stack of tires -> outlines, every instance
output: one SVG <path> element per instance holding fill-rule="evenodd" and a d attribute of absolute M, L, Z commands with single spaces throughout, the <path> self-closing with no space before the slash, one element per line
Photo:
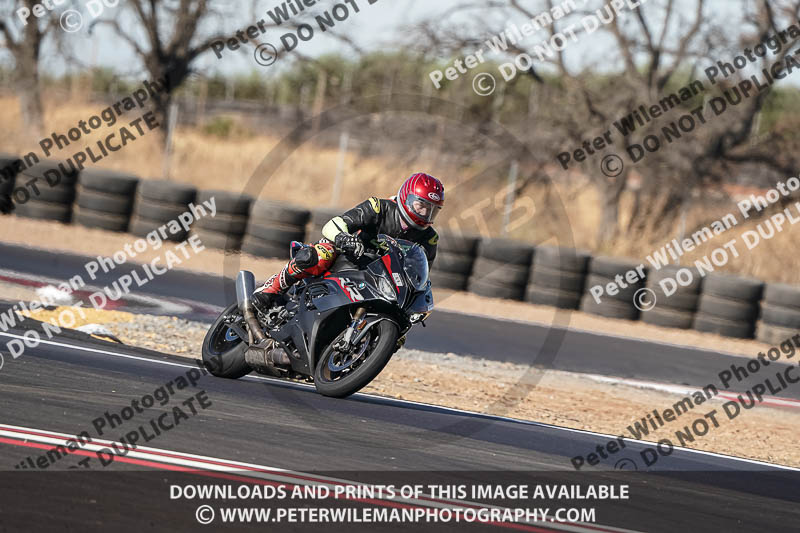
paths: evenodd
<path fill-rule="evenodd" d="M 133 214 L 128 232 L 139 237 L 143 237 L 174 220 L 180 215 L 188 210 L 188 205 L 196 199 L 196 189 L 188 185 L 162 180 L 142 180 L 137 190 Z M 174 242 L 183 242 L 187 237 L 189 233 L 183 230 L 175 234 L 167 232 L 167 239 Z"/>
<path fill-rule="evenodd" d="M 567 309 L 579 309 L 588 266 L 591 256 L 587 253 L 572 249 L 549 246 L 540 246 L 535 249 L 529 280 L 526 290 L 526 301 L 539 305 L 543 305 Z"/>
<path fill-rule="evenodd" d="M 764 292 L 764 298 L 761 304 L 760 320 L 757 324 L 756 337 L 759 341 L 773 345 L 777 345 L 790 338 L 800 334 L 800 287 L 776 283 L 767 285 Z"/>
<path fill-rule="evenodd" d="M 517 300 L 523 300 L 529 275 L 530 267 L 534 252 L 533 246 L 509 240 L 488 238 L 481 240 L 478 246 L 476 259 L 472 271 L 468 286 L 469 292 L 483 296 L 497 298 Z"/>
<path fill-rule="evenodd" d="M 310 212 L 304 209 L 280 204 L 275 202 L 260 200 L 253 203 L 251 207 L 245 236 L 241 248 L 243 252 L 260 257 L 273 258 L 287 258 L 289 254 L 289 246 L 292 241 L 303 241 L 305 237 L 305 228 L 310 216 Z"/>
<path fill-rule="evenodd" d="M 648 272 L 647 287 L 654 293 L 656 305 L 648 311 L 642 313 L 641 320 L 646 323 L 659 326 L 682 329 L 691 329 L 694 322 L 694 316 L 698 306 L 701 292 L 702 278 L 695 269 L 688 267 L 665 266 L 658 270 L 652 269 Z"/>
<path fill-rule="evenodd" d="M 8 195 L 12 197 L 15 184 L 16 174 L 15 162 L 19 160 L 19 157 L 11 154 L 0 153 L 0 195 Z"/>
<path fill-rule="evenodd" d="M 20 172 L 16 179 L 16 188 L 24 192 L 24 197 L 21 193 L 15 194 L 14 199 L 17 215 L 30 218 L 56 221 L 66 223 L 71 222 L 78 172 L 73 172 L 69 164 L 65 162 L 60 165 L 68 172 L 63 172 L 56 161 L 43 161 Z"/>
<path fill-rule="evenodd" d="M 139 182 L 139 178 L 131 175 L 102 169 L 86 169 L 80 172 L 78 183 L 76 201 L 73 210 L 73 221 L 85 227 L 102 229 L 110 231 L 123 232 L 127 231 L 134 202 L 136 188 Z"/>
<path fill-rule="evenodd" d="M 467 236 L 445 233 L 441 233 L 439 237 L 436 256 L 431 273 L 431 280 L 433 288 L 461 291 L 466 290 L 476 256 L 479 239 L 473 236 Z"/>
<path fill-rule="evenodd" d="M 325 224 L 333 218 L 341 215 L 345 211 L 342 209 L 332 208 L 315 209 L 311 213 L 309 226 L 306 233 L 305 241 L 311 243 L 319 241 L 322 237 L 322 230 Z"/>
<path fill-rule="evenodd" d="M 759 280 L 714 274 L 709 274 L 704 279 L 697 313 L 695 315 L 693 326 L 695 330 L 737 338 L 753 338 L 755 323 L 759 313 L 759 302 L 763 294 L 764 283 Z"/>
<path fill-rule="evenodd" d="M 632 283 L 625 279 L 629 272 L 639 267 L 641 263 L 609 257 L 599 256 L 591 259 L 585 285 L 585 293 L 581 301 L 580 310 L 593 314 L 609 318 L 632 320 L 638 320 L 640 311 L 634 303 L 634 297 L 640 289 L 645 288 L 645 280 L 638 280 Z M 608 294 L 605 287 L 608 283 L 615 282 L 614 277 L 621 275 L 626 286 L 624 289 L 619 283 L 619 290 L 613 295 Z M 596 285 L 604 286 L 604 291 L 599 304 L 589 290 Z"/>
<path fill-rule="evenodd" d="M 229 251 L 239 250 L 247 227 L 249 213 L 253 198 L 249 196 L 223 191 L 198 191 L 196 202 L 198 206 L 214 201 L 216 206 L 216 214 L 213 218 L 209 212 L 207 216 L 197 219 L 192 226 L 192 233 L 198 236 L 205 247 Z"/>

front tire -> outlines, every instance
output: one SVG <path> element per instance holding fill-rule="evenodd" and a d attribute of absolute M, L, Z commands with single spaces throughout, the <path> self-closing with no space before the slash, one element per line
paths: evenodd
<path fill-rule="evenodd" d="M 245 352 L 248 346 L 246 342 L 241 339 L 224 324 L 224 317 L 237 311 L 238 305 L 234 303 L 224 310 L 212 325 L 205 336 L 202 347 L 202 358 L 205 368 L 214 376 L 231 379 L 238 379 L 250 373 L 252 369 L 245 360 Z"/>
<path fill-rule="evenodd" d="M 338 398 L 343 398 L 355 393 L 371 382 L 383 369 L 394 353 L 399 335 L 398 326 L 389 320 L 382 320 L 370 328 L 363 342 L 367 343 L 359 365 L 345 371 L 336 371 L 332 369 L 343 364 L 335 359 L 342 356 L 332 348 L 341 335 L 332 341 L 324 350 L 316 366 L 314 374 L 314 381 L 316 389 L 322 395 Z"/>

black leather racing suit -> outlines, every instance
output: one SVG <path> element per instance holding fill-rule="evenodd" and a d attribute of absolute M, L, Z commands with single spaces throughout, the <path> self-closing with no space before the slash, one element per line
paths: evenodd
<path fill-rule="evenodd" d="M 376 247 L 376 239 L 378 234 L 385 234 L 394 238 L 407 240 L 418 244 L 424 249 L 430 266 L 433 262 L 436 256 L 439 234 L 431 227 L 421 230 L 408 226 L 404 230 L 401 221 L 400 209 L 394 200 L 372 197 L 347 211 L 342 215 L 331 220 L 323 229 L 323 237 L 334 243 L 336 235 L 341 231 L 353 234 L 360 230 L 359 237 L 365 245 L 372 248 Z"/>
<path fill-rule="evenodd" d="M 256 290 L 256 295 L 277 294 L 282 293 L 300 280 L 308 277 L 321 275 L 333 265 L 339 251 L 335 248 L 336 236 L 342 233 L 353 235 L 358 234 L 358 237 L 367 248 L 377 249 L 377 234 L 385 234 L 398 239 L 404 239 L 418 244 L 424 249 L 430 267 L 436 256 L 439 234 L 431 227 L 421 230 L 407 226 L 404 230 L 399 209 L 394 200 L 372 197 L 330 221 L 323 228 L 323 239 L 313 246 L 306 246 L 296 254 L 294 258 L 287 263 L 281 271 L 267 280 L 262 287 Z"/>

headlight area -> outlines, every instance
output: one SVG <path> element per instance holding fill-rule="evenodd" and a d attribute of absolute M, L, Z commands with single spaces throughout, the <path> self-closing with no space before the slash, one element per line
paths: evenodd
<path fill-rule="evenodd" d="M 409 316 L 409 320 L 412 324 L 416 324 L 424 321 L 429 315 L 430 317 L 430 312 L 425 312 L 427 313 L 414 313 Z"/>
<path fill-rule="evenodd" d="M 383 276 L 376 276 L 377 284 L 379 290 L 384 298 L 389 299 L 387 300 L 396 301 L 397 295 L 394 285 L 390 282 Z"/>

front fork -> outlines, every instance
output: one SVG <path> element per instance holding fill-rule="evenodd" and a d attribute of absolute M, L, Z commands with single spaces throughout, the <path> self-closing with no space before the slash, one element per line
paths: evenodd
<path fill-rule="evenodd" d="M 346 353 L 353 349 L 353 345 L 358 343 L 365 334 L 364 329 L 384 319 L 379 317 L 377 320 L 369 320 L 365 317 L 366 311 L 364 308 L 359 308 L 354 314 L 351 322 L 349 326 L 346 330 L 342 338 L 334 344 L 333 349 L 341 353 Z M 406 335 L 402 335 L 397 341 L 395 352 L 404 346 L 406 339 Z M 352 336 L 357 335 L 355 339 Z"/>
<path fill-rule="evenodd" d="M 334 344 L 333 349 L 341 353 L 348 353 L 352 348 L 353 335 L 360 331 L 365 327 L 367 323 L 364 317 L 366 310 L 362 308 L 357 309 L 349 326 L 345 331 L 344 336 Z"/>

